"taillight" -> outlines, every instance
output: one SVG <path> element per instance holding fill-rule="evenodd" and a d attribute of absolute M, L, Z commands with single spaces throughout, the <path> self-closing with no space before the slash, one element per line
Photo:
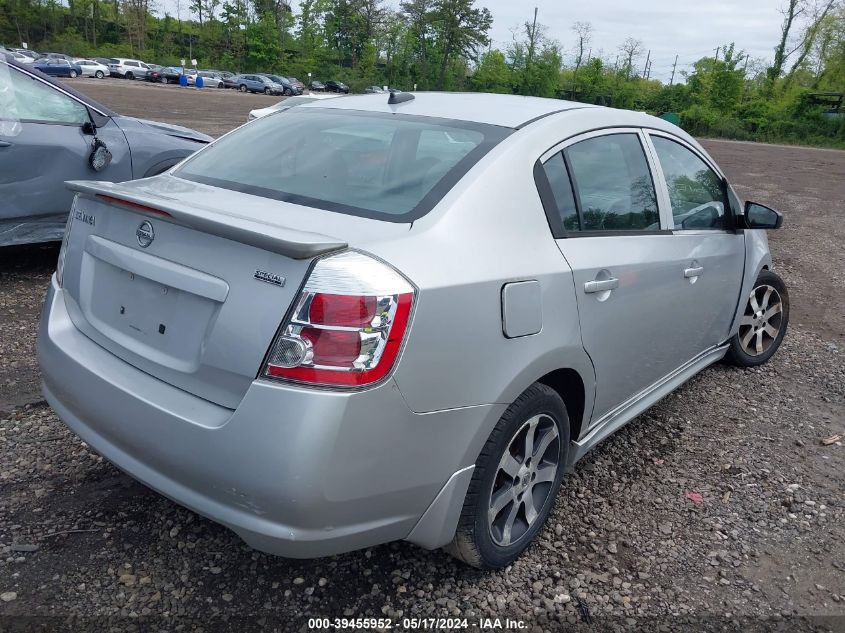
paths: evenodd
<path fill-rule="evenodd" d="M 415 296 L 414 287 L 399 273 L 382 262 L 358 252 L 349 251 L 318 260 L 297 300 L 291 316 L 282 326 L 272 346 L 263 376 L 321 386 L 358 387 L 373 384 L 385 378 L 395 365 L 407 330 Z"/>
<path fill-rule="evenodd" d="M 68 217 L 59 254 L 57 259 L 56 276 L 59 287 L 63 287 L 63 272 L 65 261 L 68 241 L 73 223 L 79 194 L 76 194 L 73 201 Z"/>

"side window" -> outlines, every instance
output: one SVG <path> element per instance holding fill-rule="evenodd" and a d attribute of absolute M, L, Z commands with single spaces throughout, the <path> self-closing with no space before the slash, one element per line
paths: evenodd
<path fill-rule="evenodd" d="M 713 229 L 715 230 L 729 228 L 726 216 L 726 198 L 722 180 L 701 158 L 681 144 L 660 136 L 651 136 L 667 185 L 672 208 L 675 228 L 691 230 Z"/>
<path fill-rule="evenodd" d="M 660 229 L 659 213 L 654 185 L 644 152 L 638 136 L 632 133 L 600 136 L 576 143 L 565 150 L 574 181 L 581 214 L 581 228 L 585 231 L 631 231 Z"/>
<path fill-rule="evenodd" d="M 572 186 L 562 153 L 560 151 L 542 165 L 554 199 L 556 213 L 563 228 L 568 231 L 578 231 L 580 227 Z"/>
<path fill-rule="evenodd" d="M 14 71 L 9 73 L 11 81 L 12 97 L 16 117 L 23 121 L 27 121 L 81 125 L 90 120 L 87 109 L 81 104 L 76 101 L 21 72 Z M 0 117 L 5 118 L 0 112 Z"/>

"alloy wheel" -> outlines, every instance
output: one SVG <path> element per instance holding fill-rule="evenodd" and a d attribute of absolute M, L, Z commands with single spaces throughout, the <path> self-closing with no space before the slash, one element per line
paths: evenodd
<path fill-rule="evenodd" d="M 783 308 L 781 296 L 775 288 L 769 285 L 761 285 L 754 288 L 750 295 L 744 314 L 740 321 L 739 334 L 739 342 L 744 352 L 750 356 L 758 356 L 766 352 L 777 339 L 781 331 Z"/>
<path fill-rule="evenodd" d="M 505 548 L 518 542 L 529 530 L 536 521 L 550 494 L 560 467 L 560 440 L 556 422 L 548 414 L 539 414 L 529 419 L 513 436 L 499 463 L 490 494 L 488 505 L 488 526 L 493 542 Z"/>

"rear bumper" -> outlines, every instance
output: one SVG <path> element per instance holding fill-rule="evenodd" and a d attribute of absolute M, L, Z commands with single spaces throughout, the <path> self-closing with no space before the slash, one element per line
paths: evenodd
<path fill-rule="evenodd" d="M 44 307 L 38 345 L 45 397 L 64 422 L 96 451 L 140 481 L 181 504 L 228 527 L 254 548 L 283 556 L 309 558 L 348 551 L 408 537 L 427 547 L 441 546 L 451 538 L 469 479 L 467 475 L 502 406 L 471 407 L 423 415 L 411 413 L 393 380 L 367 392 L 343 393 L 297 388 L 256 379 L 234 412 L 189 394 L 134 368 L 87 338 L 72 323 L 65 308 L 63 292 L 53 279 Z"/>

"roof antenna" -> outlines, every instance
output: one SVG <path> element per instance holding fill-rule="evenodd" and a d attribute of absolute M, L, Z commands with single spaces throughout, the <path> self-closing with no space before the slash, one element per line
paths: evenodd
<path fill-rule="evenodd" d="M 412 93 L 395 91 L 391 91 L 388 101 L 388 105 L 395 105 L 414 100 L 416 98 Z"/>

